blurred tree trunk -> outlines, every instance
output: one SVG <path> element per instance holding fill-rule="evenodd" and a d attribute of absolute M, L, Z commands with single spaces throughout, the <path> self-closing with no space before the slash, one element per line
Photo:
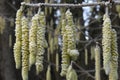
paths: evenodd
<path fill-rule="evenodd" d="M 0 57 L 1 55 L 0 60 L 0 65 L 1 63 L 0 68 L 0 72 L 1 76 L 0 77 L 2 77 L 2 79 L 0 79 L 1 80 L 16 80 L 15 71 L 15 67 L 14 62 L 13 58 L 14 60 L 13 55 L 12 46 L 8 45 L 13 43 L 10 42 L 10 35 L 11 35 L 11 38 L 13 37 L 12 35 L 14 34 L 13 27 L 11 27 L 11 21 L 7 20 L 9 18 L 13 15 L 14 15 L 13 12 L 14 12 L 11 8 L 6 2 L 9 2 L 10 4 L 10 0 L 0 0 L 0 11 L 2 15 L 1 16 L 5 17 L 2 19 L 5 19 L 5 24 L 4 28 L 5 27 L 2 34 L 0 36 L 0 44 L 1 42 L 0 47 Z M 12 41 L 13 40 L 15 39 L 11 39 Z"/>

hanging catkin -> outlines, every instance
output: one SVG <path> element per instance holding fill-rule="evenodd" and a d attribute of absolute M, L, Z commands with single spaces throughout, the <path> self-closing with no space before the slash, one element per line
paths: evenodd
<path fill-rule="evenodd" d="M 21 46 L 22 42 L 21 44 L 22 32 L 21 20 L 22 14 L 22 9 L 21 8 L 17 11 L 16 15 L 16 19 L 15 26 L 16 24 L 15 30 L 15 34 L 16 38 L 15 42 L 16 42 L 14 45 L 14 56 L 16 65 L 16 69 L 19 69 L 21 66 L 21 54 L 22 56 L 21 51 Z"/>
<path fill-rule="evenodd" d="M 60 75 L 62 76 L 66 76 L 67 70 L 70 63 L 70 58 L 68 54 L 67 53 L 68 42 L 67 39 L 67 35 L 65 27 L 66 27 L 65 19 L 63 19 L 62 22 L 62 26 L 61 31 L 63 40 L 62 53 L 62 64 L 61 65 L 62 69 Z"/>
<path fill-rule="evenodd" d="M 46 80 L 51 80 L 51 69 L 50 64 L 47 69 L 46 76 Z"/>
<path fill-rule="evenodd" d="M 89 49 L 85 48 L 85 65 L 88 65 L 88 50 Z"/>
<path fill-rule="evenodd" d="M 66 76 L 66 80 L 78 80 L 78 77 L 76 72 L 72 67 L 72 66 L 71 64 L 68 68 Z"/>
<path fill-rule="evenodd" d="M 76 50 L 75 36 L 74 32 L 75 34 L 74 30 L 75 32 L 74 28 L 73 19 L 72 21 L 73 17 L 72 19 L 72 14 L 69 9 L 68 11 L 67 9 L 66 15 L 65 13 L 65 18 L 67 23 L 67 25 L 64 21 L 66 21 L 63 19 L 62 23 L 63 21 L 62 25 L 62 32 L 61 32 L 63 37 L 63 41 L 62 56 L 62 63 L 61 67 L 62 65 L 61 76 L 65 76 L 67 72 L 68 67 L 70 63 L 70 57 L 72 60 L 76 60 L 79 54 L 78 50 Z"/>
<path fill-rule="evenodd" d="M 92 61 L 95 57 L 95 46 L 91 46 L 90 48 L 91 54 L 91 59 Z"/>
<path fill-rule="evenodd" d="M 22 20 L 22 76 L 23 80 L 28 80 L 28 76 L 29 62 L 29 34 L 28 21 L 26 17 L 23 17 Z"/>
<path fill-rule="evenodd" d="M 37 51 L 37 34 L 38 20 L 39 16 L 37 13 L 36 15 L 32 17 L 32 26 L 31 26 L 29 34 L 30 34 L 29 37 L 29 50 L 30 54 L 29 59 L 29 69 L 34 63 L 35 65 Z"/>
<path fill-rule="evenodd" d="M 5 18 L 2 17 L 4 16 L 0 16 L 0 25 L 1 23 L 0 28 L 0 34 L 3 34 L 3 32 L 5 28 Z M 17 17 L 17 16 L 16 15 L 16 17 Z"/>
<path fill-rule="evenodd" d="M 95 80 L 101 80 L 100 77 L 100 47 L 97 45 L 96 44 L 95 51 Z"/>
<path fill-rule="evenodd" d="M 117 73 L 118 69 L 118 56 L 117 43 L 117 35 L 115 30 L 113 28 L 112 33 L 112 35 L 111 40 L 112 38 L 111 43 L 111 49 L 112 47 L 111 52 L 111 56 L 112 56 L 110 64 L 110 68 L 111 70 L 109 74 L 109 80 L 118 80 L 118 71 Z"/>
<path fill-rule="evenodd" d="M 67 9 L 66 15 L 67 25 L 65 27 L 66 32 L 67 36 L 68 45 L 67 49 L 68 47 L 67 52 L 71 58 L 72 60 L 76 60 L 79 54 L 78 50 L 76 49 L 76 45 L 75 34 L 75 30 L 73 20 L 72 14 L 69 9 L 68 11 Z"/>
<path fill-rule="evenodd" d="M 60 54 L 56 53 L 56 70 L 58 73 L 59 69 L 59 55 Z"/>
<path fill-rule="evenodd" d="M 63 34 L 63 41 L 62 54 L 62 62 L 61 66 L 62 68 L 61 72 L 61 76 L 65 76 L 67 72 L 68 67 L 70 63 L 70 58 L 68 54 L 67 53 L 67 44 L 68 46 L 67 39 L 67 34 Z"/>
<path fill-rule="evenodd" d="M 110 67 L 111 53 L 111 21 L 108 15 L 106 14 L 105 13 L 103 20 L 104 20 L 103 27 L 102 31 L 103 35 L 102 43 L 103 47 L 103 67 L 105 71 L 106 74 L 108 75 L 110 71 Z"/>
<path fill-rule="evenodd" d="M 43 70 L 43 66 L 44 52 L 46 51 L 43 49 L 47 47 L 47 41 L 45 39 L 45 17 L 43 12 L 40 12 L 39 20 L 41 21 L 39 21 L 40 23 L 37 29 L 37 49 L 36 62 L 36 71 L 38 75 L 39 73 L 40 72 Z"/>
<path fill-rule="evenodd" d="M 116 11 L 118 12 L 119 18 L 120 16 L 120 5 L 116 5 Z"/>

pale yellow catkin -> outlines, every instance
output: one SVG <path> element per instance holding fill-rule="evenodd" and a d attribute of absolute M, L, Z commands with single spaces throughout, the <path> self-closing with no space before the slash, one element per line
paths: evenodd
<path fill-rule="evenodd" d="M 36 72 L 38 75 L 40 71 L 41 72 L 43 69 L 43 62 L 45 50 L 43 49 L 47 47 L 47 41 L 45 41 L 45 16 L 43 12 L 40 12 L 39 19 L 40 20 L 39 23 L 41 23 L 37 25 L 39 25 L 37 29 L 37 49 L 36 62 Z M 46 42 L 46 43 L 45 44 L 45 42 Z"/>
<path fill-rule="evenodd" d="M 67 53 L 67 44 L 68 46 L 67 39 L 67 34 L 63 34 L 63 41 L 62 54 L 62 64 L 61 65 L 62 69 L 60 75 L 62 76 L 66 76 L 67 70 L 70 63 L 70 57 Z"/>
<path fill-rule="evenodd" d="M 78 77 L 76 72 L 72 67 L 72 66 L 71 64 L 68 68 L 66 76 L 66 80 L 78 80 Z"/>
<path fill-rule="evenodd" d="M 56 53 L 56 70 L 58 73 L 59 69 L 59 55 L 60 54 Z"/>
<path fill-rule="evenodd" d="M 5 28 L 5 18 L 2 17 L 4 16 L 0 16 L 0 25 L 1 23 L 0 28 L 0 34 L 3 34 L 3 32 Z"/>
<path fill-rule="evenodd" d="M 65 32 L 66 20 L 64 19 L 62 19 L 61 24 L 62 25 L 61 30 L 61 31 L 62 36 Z"/>
<path fill-rule="evenodd" d="M 15 25 L 16 26 L 15 29 L 15 34 L 16 38 L 14 46 L 14 60 L 15 58 L 16 69 L 20 69 L 21 67 L 21 54 L 22 56 L 21 51 L 21 47 L 22 41 L 21 43 L 22 35 L 22 28 L 21 23 L 22 13 L 22 9 L 19 9 L 16 14 L 16 18 Z"/>
<path fill-rule="evenodd" d="M 62 68 L 61 72 L 61 76 L 66 76 L 67 71 L 68 67 L 70 64 L 70 57 L 72 60 L 76 60 L 79 54 L 78 50 L 76 50 L 75 36 L 74 31 L 74 27 L 73 29 L 74 26 L 72 18 L 73 20 L 72 16 L 72 12 L 71 14 L 70 10 L 67 10 L 65 15 L 66 17 L 65 18 L 67 23 L 67 25 L 65 22 L 62 21 L 66 21 L 65 20 L 61 21 L 64 23 L 62 23 L 62 33 L 61 31 L 63 39 L 62 55 L 62 62 L 61 66 Z"/>
<path fill-rule="evenodd" d="M 25 17 L 23 17 L 22 20 L 22 76 L 23 80 L 28 80 L 28 76 L 29 64 L 29 32 L 28 23 L 28 19 Z"/>
<path fill-rule="evenodd" d="M 109 74 L 109 80 L 118 80 L 118 51 L 117 47 L 118 49 L 117 44 L 117 34 L 115 30 L 113 28 L 112 33 L 112 35 L 111 40 L 112 38 L 111 45 L 111 49 L 112 47 L 111 52 L 111 56 L 112 56 L 110 64 L 110 68 L 111 70 Z"/>
<path fill-rule="evenodd" d="M 101 80 L 100 73 L 100 66 L 101 68 L 100 61 L 100 47 L 97 45 L 96 44 L 95 51 L 95 80 Z"/>
<path fill-rule="evenodd" d="M 54 50 L 54 39 L 55 38 L 51 37 L 50 42 L 50 53 L 53 54 Z"/>
<path fill-rule="evenodd" d="M 32 23 L 29 34 L 29 50 L 30 54 L 29 59 L 29 69 L 34 63 L 35 65 L 36 60 L 37 48 L 37 33 L 38 21 L 39 15 L 37 14 L 33 16 L 32 19 Z"/>
<path fill-rule="evenodd" d="M 110 67 L 111 53 L 111 21 L 108 15 L 106 14 L 105 13 L 103 20 L 104 20 L 103 27 L 102 31 L 103 35 L 102 43 L 103 47 L 103 67 L 105 71 L 106 74 L 108 75 L 110 71 Z"/>
<path fill-rule="evenodd" d="M 71 14 L 70 10 L 67 10 L 66 15 L 67 25 L 65 27 L 66 32 L 67 36 L 68 45 L 67 49 L 67 53 L 68 53 L 72 60 L 76 60 L 79 55 L 79 53 L 77 49 L 76 48 L 75 32 L 75 29 L 73 21 L 72 12 Z"/>
<path fill-rule="evenodd" d="M 12 35 L 9 35 L 9 47 L 12 47 Z"/>
<path fill-rule="evenodd" d="M 116 5 L 116 11 L 118 12 L 119 18 L 120 16 L 120 5 Z"/>
<path fill-rule="evenodd" d="M 86 47 L 85 50 L 85 65 L 88 65 L 88 51 Z"/>
<path fill-rule="evenodd" d="M 95 57 L 95 46 L 91 46 L 90 49 L 91 56 L 91 60 L 93 60 Z"/>
<path fill-rule="evenodd" d="M 51 69 L 50 64 L 47 69 L 46 76 L 46 80 L 51 80 Z"/>
<path fill-rule="evenodd" d="M 66 26 L 65 19 L 62 20 L 62 25 L 61 30 L 62 36 L 63 40 L 62 38 L 63 41 L 62 46 L 63 44 L 62 49 L 62 60 L 61 64 L 62 62 L 61 67 L 61 71 L 60 75 L 62 76 L 66 76 L 67 70 L 70 63 L 70 57 L 67 53 L 67 49 L 68 45 L 67 36 L 65 26 Z"/>

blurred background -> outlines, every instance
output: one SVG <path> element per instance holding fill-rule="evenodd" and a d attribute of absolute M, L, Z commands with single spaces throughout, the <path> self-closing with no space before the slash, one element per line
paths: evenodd
<path fill-rule="evenodd" d="M 71 13 L 72 12 L 75 25 L 77 27 L 76 34 L 77 49 L 79 50 L 80 54 L 76 63 L 74 67 L 77 72 L 79 80 L 95 80 L 95 62 L 94 58 L 91 57 L 92 49 L 95 45 L 96 41 L 97 43 L 98 41 L 101 48 L 101 80 L 108 80 L 108 76 L 105 73 L 102 67 L 103 67 L 102 62 L 103 61 L 102 56 L 102 46 L 101 42 L 102 38 L 102 34 L 103 20 L 103 16 L 105 12 L 105 6 L 95 6 L 93 7 L 88 7 L 74 8 L 70 8 Z M 13 48 L 15 41 L 15 23 L 16 13 L 19 8 L 20 8 L 21 2 L 26 1 L 24 2 L 35 3 L 43 2 L 50 3 L 75 3 L 73 4 L 82 3 L 90 3 L 95 2 L 106 1 L 108 0 L 0 0 L 0 80 L 22 80 L 21 75 L 21 69 L 17 70 L 15 67 L 15 64 L 13 52 Z M 35 66 L 32 66 L 32 68 L 29 72 L 29 80 L 46 80 L 46 72 L 48 64 L 52 65 L 51 66 L 51 71 L 52 79 L 50 80 L 65 80 L 65 78 L 60 76 L 60 72 L 61 68 L 60 66 L 61 62 L 61 51 L 62 41 L 60 32 L 59 28 L 61 20 L 62 15 L 65 13 L 68 8 L 64 8 L 54 7 L 51 8 L 47 7 L 42 7 L 42 11 L 46 12 L 45 13 L 46 19 L 47 32 L 46 30 L 46 38 L 48 42 L 49 46 L 49 47 L 46 51 L 44 62 L 44 71 L 43 71 L 38 75 L 36 75 L 35 70 Z M 111 20 L 112 27 L 117 31 L 118 53 L 120 53 L 120 27 L 120 6 L 112 5 L 109 9 L 109 13 Z M 38 8 L 33 7 L 28 10 L 32 14 L 28 14 L 29 20 L 36 13 L 37 13 Z M 59 69 L 60 70 L 56 71 L 56 55 L 58 55 L 59 61 Z M 89 64 L 85 65 L 85 53 L 87 49 L 88 55 L 88 63 Z M 118 71 L 119 75 L 120 75 L 120 57 L 118 61 L 119 65 Z M 57 44 L 53 43 L 55 38 L 57 39 Z M 48 53 L 50 55 L 50 59 L 48 62 Z M 120 76 L 119 76 L 118 80 L 120 80 Z M 50 48 L 53 47 L 53 49 Z"/>

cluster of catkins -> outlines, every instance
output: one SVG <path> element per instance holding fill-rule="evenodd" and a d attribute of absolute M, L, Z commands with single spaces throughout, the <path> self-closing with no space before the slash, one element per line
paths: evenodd
<path fill-rule="evenodd" d="M 79 54 L 78 50 L 76 48 L 75 31 L 74 24 L 72 18 L 73 20 L 72 13 L 69 11 L 71 10 L 67 10 L 65 15 L 65 19 L 63 19 L 62 24 L 62 33 L 61 31 L 63 40 L 62 53 L 62 62 L 61 66 L 62 68 L 61 72 L 61 76 L 66 76 L 66 74 L 70 71 L 68 70 L 69 68 L 67 67 L 72 66 L 70 64 L 73 59 L 74 62 L 77 58 Z M 71 80 L 73 79 L 68 79 L 67 77 L 67 80 Z M 70 70 L 71 72 L 71 67 Z"/>
<path fill-rule="evenodd" d="M 16 24 L 15 31 L 16 41 L 14 47 L 14 56 L 16 65 L 16 69 L 20 69 L 22 66 L 22 76 L 23 80 L 28 80 L 28 72 L 31 66 L 34 64 L 36 65 L 36 72 L 37 74 L 41 71 L 43 70 L 43 66 L 44 52 L 45 52 L 44 47 L 45 49 L 48 45 L 47 46 L 47 41 L 45 39 L 45 17 L 43 12 L 41 12 L 37 14 L 36 14 L 32 17 L 31 24 L 32 24 L 29 28 L 28 19 L 24 16 L 23 15 L 23 9 L 22 7 L 17 11 L 16 18 Z"/>
<path fill-rule="evenodd" d="M 102 31 L 103 33 L 102 46 L 103 44 L 103 67 L 105 71 L 106 74 L 109 75 L 109 80 L 118 80 L 118 71 L 117 73 L 118 66 L 118 59 L 117 44 L 117 40 L 116 31 L 115 30 L 111 28 L 111 21 L 108 15 L 106 14 L 105 14 L 103 19 L 104 21 L 103 26 L 104 26 Z"/>

